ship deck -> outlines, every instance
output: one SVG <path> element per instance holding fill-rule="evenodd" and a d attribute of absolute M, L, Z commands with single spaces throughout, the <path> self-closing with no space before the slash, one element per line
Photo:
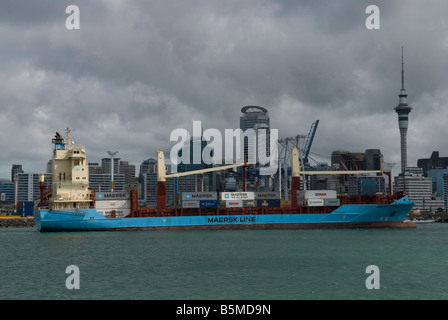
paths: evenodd
<path fill-rule="evenodd" d="M 302 207 L 292 208 L 290 206 L 280 207 L 249 207 L 227 208 L 222 207 L 214 208 L 167 208 L 163 211 L 152 208 L 144 207 L 139 207 L 135 204 L 131 204 L 132 209 L 130 215 L 127 217 L 149 217 L 172 216 L 181 216 L 224 215 L 254 215 L 277 214 L 327 214 L 332 212 L 343 205 L 366 204 L 389 204 L 394 202 L 402 197 L 402 194 L 398 194 L 391 196 L 382 195 L 368 196 L 340 196 L 341 206 Z"/>

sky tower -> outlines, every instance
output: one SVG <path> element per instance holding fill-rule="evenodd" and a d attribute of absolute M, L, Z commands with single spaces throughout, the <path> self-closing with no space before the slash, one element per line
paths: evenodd
<path fill-rule="evenodd" d="M 408 120 L 408 116 L 412 109 L 412 107 L 408 105 L 407 100 L 407 95 L 404 88 L 404 65 L 403 50 L 402 46 L 402 61 L 401 84 L 401 90 L 399 96 L 399 106 L 395 107 L 395 111 L 398 115 L 398 119 L 401 141 L 401 171 L 403 175 L 407 165 L 407 138 Z"/>

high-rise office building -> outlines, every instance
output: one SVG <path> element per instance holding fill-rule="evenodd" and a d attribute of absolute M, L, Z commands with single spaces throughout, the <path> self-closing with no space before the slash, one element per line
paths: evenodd
<path fill-rule="evenodd" d="M 240 127 L 243 132 L 249 129 L 253 129 L 257 134 L 257 131 L 262 129 L 266 130 L 266 151 L 265 155 L 270 156 L 270 137 L 269 139 L 270 120 L 268 110 L 262 107 L 258 106 L 246 106 L 241 109 L 242 114 L 244 115 L 240 117 Z M 245 137 L 244 146 L 244 159 L 249 159 L 249 155 L 256 150 L 255 148 L 261 146 L 257 146 L 257 142 L 254 144 L 249 143 L 248 139 Z M 256 154 L 260 154 L 258 151 Z"/>
<path fill-rule="evenodd" d="M 11 173 L 11 182 L 14 182 L 15 180 L 16 175 L 19 173 L 24 173 L 23 168 L 22 170 L 22 165 L 17 164 L 13 164 L 12 166 Z"/>
<path fill-rule="evenodd" d="M 432 186 L 432 179 L 423 176 L 423 171 L 421 168 L 413 167 L 407 167 L 403 175 L 402 173 L 394 179 L 394 192 L 405 191 L 411 201 L 415 201 L 416 203 L 412 210 L 435 211 L 444 207 L 443 197 L 434 197 Z"/>
<path fill-rule="evenodd" d="M 17 173 L 15 181 L 16 186 L 15 189 L 15 203 L 19 202 L 28 201 L 33 201 L 37 199 L 40 194 L 39 181 L 39 173 Z M 52 181 L 51 176 L 46 176 L 44 182 L 45 189 L 51 187 Z"/>
<path fill-rule="evenodd" d="M 132 188 L 134 187 L 136 183 L 135 170 L 135 165 L 129 164 L 129 162 L 127 161 L 120 161 L 119 166 L 119 173 L 124 175 L 124 181 L 126 185 L 127 188 Z"/>
<path fill-rule="evenodd" d="M 430 157 L 431 158 L 426 158 L 418 159 L 417 162 L 417 167 L 421 168 L 423 169 L 423 173 L 426 177 L 429 169 L 435 167 L 444 167 L 448 166 L 448 157 L 440 157 L 439 155 L 439 151 L 433 151 Z"/>
<path fill-rule="evenodd" d="M 101 165 L 103 172 L 103 173 L 111 175 L 111 158 L 102 158 L 101 161 Z M 120 158 L 113 158 L 114 166 L 113 164 L 113 169 L 114 175 L 119 173 L 119 168 Z"/>
<path fill-rule="evenodd" d="M 400 133 L 401 151 L 401 172 L 403 175 L 407 167 L 407 138 L 408 120 L 408 116 L 412 109 L 412 107 L 408 105 L 407 99 L 407 95 L 404 88 L 404 68 L 403 47 L 402 50 L 402 62 L 401 83 L 402 87 L 401 88 L 399 96 L 399 106 L 395 107 L 395 111 L 398 115 L 398 120 Z"/>

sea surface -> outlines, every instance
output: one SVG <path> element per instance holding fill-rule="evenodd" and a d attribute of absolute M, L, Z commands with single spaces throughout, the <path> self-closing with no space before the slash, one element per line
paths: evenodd
<path fill-rule="evenodd" d="M 192 299 L 233 300 L 360 299 L 448 299 L 448 224 L 443 223 L 420 225 L 415 229 L 298 230 L 198 231 L 77 232 L 39 233 L 33 228 L 0 229 L 0 299 L 98 299 L 102 300 L 129 299 L 188 300 Z M 371 274 L 366 272 L 366 268 L 371 265 L 378 266 L 377 278 L 380 289 L 367 289 L 366 280 Z M 79 268 L 79 289 L 67 289 L 66 280 L 77 274 L 65 271 L 71 264 Z"/>

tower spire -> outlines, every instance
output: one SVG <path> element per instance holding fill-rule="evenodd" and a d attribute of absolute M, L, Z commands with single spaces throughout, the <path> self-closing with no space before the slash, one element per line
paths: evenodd
<path fill-rule="evenodd" d="M 404 92 L 405 91 L 404 86 L 404 50 L 402 45 L 402 67 L 401 78 L 402 86 L 401 90 Z"/>

